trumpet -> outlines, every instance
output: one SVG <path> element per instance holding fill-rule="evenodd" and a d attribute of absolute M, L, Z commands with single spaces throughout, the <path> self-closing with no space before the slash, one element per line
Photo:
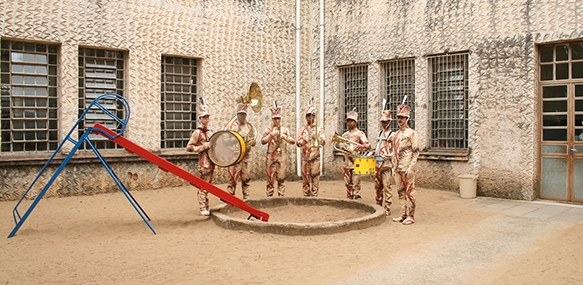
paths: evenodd
<path fill-rule="evenodd" d="M 311 125 L 308 129 L 309 138 L 309 142 L 310 148 L 321 148 L 322 146 L 319 142 L 319 137 L 318 130 L 316 125 Z M 313 131 L 311 130 L 315 129 L 315 131 Z"/>
<path fill-rule="evenodd" d="M 333 147 L 336 151 L 353 156 L 359 155 L 362 153 L 355 151 L 355 147 L 357 146 L 361 146 L 361 144 L 349 140 L 343 137 L 337 133 L 335 133 L 331 141 L 332 141 Z"/>

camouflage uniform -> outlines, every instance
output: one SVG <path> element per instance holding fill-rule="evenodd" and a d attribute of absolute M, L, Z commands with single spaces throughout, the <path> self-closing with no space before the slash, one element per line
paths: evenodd
<path fill-rule="evenodd" d="M 352 199 L 360 199 L 361 182 L 360 176 L 354 174 L 354 161 L 355 157 L 353 155 L 345 153 L 344 156 L 344 169 L 343 176 L 347 193 L 347 198 Z M 356 127 L 352 130 L 348 130 L 341 136 L 349 140 L 357 143 L 361 145 L 366 146 L 365 149 L 369 149 L 369 143 L 365 133 L 357 128 Z M 358 115 L 355 111 L 350 111 L 347 115 L 347 120 L 351 119 L 352 120 L 357 121 Z"/>
<path fill-rule="evenodd" d="M 317 197 L 319 192 L 320 170 L 320 147 L 314 147 L 313 143 L 317 139 L 318 145 L 323 146 L 325 143 L 324 133 L 322 129 L 317 127 L 314 122 L 314 125 L 308 124 L 299 129 L 296 145 L 300 148 L 301 156 L 301 168 L 303 184 L 302 187 L 304 196 L 308 197 L 312 196 Z M 307 115 L 314 115 L 314 120 L 315 120 L 316 109 L 313 105 L 309 104 L 305 113 Z"/>
<path fill-rule="evenodd" d="M 200 178 L 212 184 L 213 175 L 215 167 L 214 163 L 209 158 L 208 151 L 210 138 L 212 135 L 212 131 L 208 130 L 206 124 L 195 130 L 191 134 L 191 136 L 186 148 L 187 151 L 197 153 L 199 154 L 198 169 Z M 209 206 L 208 193 L 206 190 L 198 188 L 198 201 L 201 214 L 208 214 Z M 199 114 L 199 118 L 210 115 L 208 106 L 199 103 L 197 113 Z"/>
<path fill-rule="evenodd" d="M 392 220 L 406 224 L 413 224 L 414 218 L 416 203 L 414 195 L 415 183 L 415 168 L 419 154 L 417 133 L 409 127 L 408 124 L 404 124 L 395 134 L 393 140 L 394 153 L 393 158 L 393 170 L 401 207 L 401 216 Z M 410 108 L 406 105 L 401 105 L 397 116 L 405 117 L 409 118 L 410 114 Z"/>
<path fill-rule="evenodd" d="M 256 145 L 254 128 L 246 121 L 242 124 L 237 120 L 235 120 L 227 126 L 228 130 L 234 131 L 240 134 L 245 139 L 246 151 L 244 158 L 237 164 L 228 167 L 229 178 L 229 182 L 227 186 L 227 191 L 234 196 L 238 180 L 241 180 L 243 199 L 248 199 L 250 194 L 249 188 L 251 179 L 250 174 L 249 164 L 251 160 L 251 147 Z M 247 114 L 248 104 L 238 104 L 237 109 L 237 114 L 242 113 Z"/>
<path fill-rule="evenodd" d="M 394 134 L 390 128 L 391 115 L 392 115 L 390 110 L 383 110 L 381 117 L 381 121 L 388 121 L 387 128 L 380 131 L 376 150 L 375 154 L 377 158 L 377 169 L 374 177 L 376 196 L 375 198 L 378 205 L 383 206 L 383 199 L 384 201 L 384 206 L 386 215 L 390 215 L 390 207 L 392 203 L 392 198 L 391 185 L 393 180 L 392 173 L 392 163 L 393 147 L 392 140 Z"/>
<path fill-rule="evenodd" d="M 267 144 L 266 163 L 267 182 L 266 191 L 267 198 L 273 196 L 275 180 L 277 179 L 278 185 L 278 196 L 285 196 L 285 182 L 288 158 L 287 155 L 287 144 L 292 144 L 295 142 L 294 138 L 290 133 L 288 129 L 280 126 L 279 128 L 274 125 L 267 127 L 261 139 L 261 144 Z M 273 119 L 281 118 L 281 108 L 275 107 L 271 109 Z"/>

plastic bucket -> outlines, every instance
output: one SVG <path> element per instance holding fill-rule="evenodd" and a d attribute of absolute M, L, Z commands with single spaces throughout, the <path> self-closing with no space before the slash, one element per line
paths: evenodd
<path fill-rule="evenodd" d="M 460 197 L 468 199 L 475 198 L 477 194 L 477 180 L 478 176 L 477 175 L 467 174 L 463 174 L 458 176 L 459 180 L 460 193 Z"/>

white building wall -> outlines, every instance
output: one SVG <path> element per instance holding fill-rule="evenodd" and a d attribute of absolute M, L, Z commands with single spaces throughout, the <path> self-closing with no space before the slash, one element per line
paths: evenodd
<path fill-rule="evenodd" d="M 457 174 L 470 173 L 479 175 L 478 185 L 480 194 L 520 199 L 534 199 L 538 192 L 538 144 L 539 138 L 537 72 L 537 44 L 582 39 L 583 31 L 580 21 L 583 1 L 553 1 L 382 1 L 378 0 L 348 1 L 328 1 L 326 3 L 326 83 L 326 108 L 332 111 L 326 113 L 327 131 L 330 136 L 344 119 L 339 117 L 342 113 L 338 82 L 338 66 L 362 63 L 369 63 L 369 111 L 375 110 L 375 114 L 369 114 L 368 137 L 374 139 L 379 128 L 379 61 L 400 58 L 414 57 L 416 72 L 416 130 L 419 134 L 420 147 L 425 153 L 420 159 L 416 184 L 426 187 L 445 189 L 457 189 Z M 471 152 L 466 161 L 449 161 L 426 159 L 432 156 L 427 151 L 429 138 L 428 107 L 429 101 L 427 55 L 469 51 L 470 84 L 469 145 Z M 338 157 L 335 165 L 328 167 L 327 172 L 340 173 Z M 326 161 L 334 160 L 331 152 L 327 152 Z"/>
<path fill-rule="evenodd" d="M 537 44 L 583 39 L 583 29 L 580 23 L 583 2 L 572 0 L 542 1 L 464 1 L 326 0 L 325 5 L 325 128 L 328 141 L 335 131 L 342 132 L 342 109 L 338 83 L 338 67 L 358 63 L 369 63 L 369 138 L 373 143 L 378 131 L 380 80 L 379 61 L 415 57 L 416 127 L 424 154 L 419 160 L 418 186 L 443 189 L 457 189 L 457 174 L 466 173 L 479 174 L 479 194 L 520 199 L 535 199 L 538 189 L 538 129 Z M 162 54 L 202 58 L 202 95 L 211 105 L 213 129 L 221 129 L 234 115 L 235 100 L 246 92 L 251 82 L 257 82 L 262 90 L 266 107 L 276 100 L 284 109 L 283 125 L 295 130 L 295 1 L 227 0 L 192 1 L 129 0 L 123 1 L 92 0 L 34 1 L 0 1 L 0 38 L 60 43 L 59 99 L 62 137 L 77 120 L 78 67 L 77 54 L 79 46 L 118 49 L 128 52 L 126 97 L 130 103 L 132 115 L 126 134 L 129 139 L 148 149 L 172 156 L 177 163 L 193 171 L 195 162 L 181 151 L 160 150 L 160 61 Z M 428 108 L 427 55 L 469 51 L 470 85 L 470 154 L 465 162 L 434 159 L 426 149 L 429 139 Z M 319 105 L 319 62 L 318 1 L 302 1 L 302 42 L 301 107 L 313 96 Z M 146 163 L 130 160 L 118 151 L 110 158 L 122 172 L 130 189 L 144 189 L 184 184 L 184 182 Z M 17 171 L 8 166 L 19 156 L 0 152 L 0 175 L 7 178 L 0 182 L 0 199 L 12 199 L 22 192 L 39 168 L 45 154 L 35 154 L 35 163 L 22 165 Z M 69 173 L 70 183 L 59 183 L 55 195 L 78 193 L 71 185 L 89 185 L 83 194 L 103 192 L 116 186 L 93 181 L 108 173 L 92 174 L 100 165 L 88 163 L 78 165 L 79 171 Z M 324 158 L 324 179 L 340 179 L 340 158 L 334 156 L 328 143 Z M 253 151 L 254 179 L 264 179 L 264 148 L 257 146 Z M 248 116 L 260 134 L 270 123 L 270 111 L 264 107 L 262 112 Z M 289 179 L 296 179 L 295 149 L 290 154 Z M 215 182 L 226 182 L 226 170 L 218 169 Z"/>

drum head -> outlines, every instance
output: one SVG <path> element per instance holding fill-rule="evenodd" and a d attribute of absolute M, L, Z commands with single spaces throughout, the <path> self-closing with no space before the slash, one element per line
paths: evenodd
<path fill-rule="evenodd" d="M 210 160 L 216 165 L 220 167 L 227 167 L 240 162 L 244 157 L 246 153 L 246 147 L 245 142 L 241 135 L 236 132 L 224 130 L 225 131 L 220 131 L 213 134 L 210 139 L 210 148 L 208 152 Z"/>

